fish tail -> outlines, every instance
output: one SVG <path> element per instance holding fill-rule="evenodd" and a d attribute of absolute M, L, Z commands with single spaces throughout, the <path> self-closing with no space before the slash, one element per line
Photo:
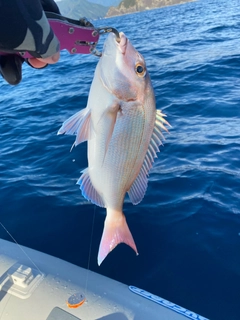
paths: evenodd
<path fill-rule="evenodd" d="M 111 211 L 111 214 L 107 214 L 104 225 L 104 228 L 100 244 L 98 255 L 98 264 L 99 266 L 109 253 L 120 243 L 124 243 L 130 246 L 136 253 L 138 256 L 138 252 L 134 240 L 127 224 L 126 219 L 123 213 L 121 212 L 116 213 Z"/>

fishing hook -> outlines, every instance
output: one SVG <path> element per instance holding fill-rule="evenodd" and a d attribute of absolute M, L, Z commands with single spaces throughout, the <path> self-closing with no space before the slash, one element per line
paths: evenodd
<path fill-rule="evenodd" d="M 100 33 L 98 34 L 100 35 L 112 32 L 113 33 L 114 33 L 116 37 L 116 40 L 119 44 L 120 40 L 120 35 L 117 29 L 116 29 L 112 27 L 101 27 L 99 28 L 96 29 L 96 32 Z M 91 52 L 93 54 L 98 57 L 101 57 L 102 55 L 102 53 L 98 51 L 98 50 L 94 48 Z"/>
<path fill-rule="evenodd" d="M 109 33 L 111 32 L 115 34 L 116 38 L 116 40 L 119 44 L 120 40 L 120 35 L 117 29 L 116 29 L 112 27 L 102 27 L 97 29 L 100 35 L 102 34 Z"/>

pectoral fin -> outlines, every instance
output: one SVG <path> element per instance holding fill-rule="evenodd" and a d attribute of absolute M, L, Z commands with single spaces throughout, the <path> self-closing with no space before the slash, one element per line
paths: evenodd
<path fill-rule="evenodd" d="M 120 105 L 116 102 L 112 102 L 114 103 L 107 108 L 106 109 L 102 115 L 98 123 L 99 125 L 101 121 L 104 121 L 104 138 L 105 142 L 104 144 L 105 148 L 104 153 L 104 160 L 108 149 L 111 138 L 113 133 L 117 118 L 118 113 L 120 109 Z"/>
<path fill-rule="evenodd" d="M 65 121 L 60 129 L 59 128 L 58 134 L 61 134 L 76 135 L 76 139 L 73 145 L 77 146 L 80 143 L 90 139 L 91 135 L 91 127 L 90 123 L 91 117 L 91 112 L 89 108 L 86 108 L 78 112 Z"/>

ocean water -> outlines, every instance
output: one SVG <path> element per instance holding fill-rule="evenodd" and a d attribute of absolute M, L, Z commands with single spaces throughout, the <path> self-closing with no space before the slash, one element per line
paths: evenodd
<path fill-rule="evenodd" d="M 195 2 L 93 22 L 98 26 L 110 25 L 124 32 L 135 46 L 145 57 L 154 87 L 158 109 L 164 110 L 172 127 L 150 174 L 148 190 L 142 202 L 134 207 L 128 200 L 124 205 L 124 211 L 139 251 L 139 257 L 125 245 L 119 245 L 98 268 L 97 255 L 106 211 L 91 204 L 83 198 L 76 182 L 82 170 L 87 166 L 86 142 L 70 151 L 74 136 L 57 136 L 57 132 L 64 120 L 86 106 L 90 86 L 98 58 L 93 56 L 74 56 L 62 51 L 61 62 L 42 70 L 35 70 L 25 66 L 23 72 L 23 80 L 20 85 L 13 88 L 0 79 L 0 221 L 20 244 L 45 252 L 125 283 L 140 287 L 213 320 L 240 320 L 240 276 L 240 73 L 240 24 L 239 1 L 211 0 L 202 0 Z M 0 237 L 11 241 L 4 229 L 0 227 Z M 101 36 L 98 48 L 101 50 L 105 36 Z"/>

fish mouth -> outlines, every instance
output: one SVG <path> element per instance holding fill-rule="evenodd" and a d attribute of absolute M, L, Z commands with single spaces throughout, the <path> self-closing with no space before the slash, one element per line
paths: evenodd
<path fill-rule="evenodd" d="M 119 33 L 120 39 L 119 43 L 116 38 L 116 41 L 120 50 L 122 54 L 125 54 L 127 47 L 128 40 L 124 33 L 122 32 Z"/>
<path fill-rule="evenodd" d="M 113 33 L 110 33 L 108 37 L 106 42 L 105 42 L 103 50 L 102 55 L 107 56 L 112 56 L 112 50 L 115 50 L 116 48 L 122 53 L 120 54 L 125 54 L 127 48 L 128 40 L 128 39 L 123 32 L 121 32 L 117 34 Z"/>

